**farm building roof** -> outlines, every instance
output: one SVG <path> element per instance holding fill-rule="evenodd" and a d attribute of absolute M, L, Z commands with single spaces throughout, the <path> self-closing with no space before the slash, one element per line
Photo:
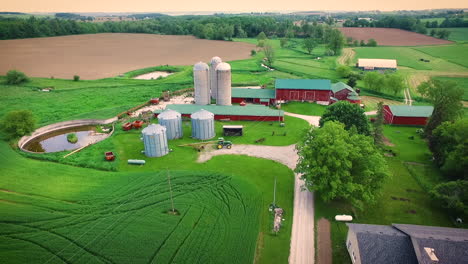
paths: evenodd
<path fill-rule="evenodd" d="M 202 109 L 206 110 L 216 115 L 221 115 L 244 116 L 284 116 L 284 111 L 271 109 L 263 105 L 255 105 L 237 106 L 235 105 L 231 106 L 209 105 L 180 104 L 171 104 L 167 105 L 166 109 L 171 109 L 176 111 L 182 114 L 191 114 L 198 111 Z M 155 110 L 154 113 L 160 113 L 164 110 Z"/>
<path fill-rule="evenodd" d="M 331 90 L 331 82 L 330 80 L 320 79 L 277 79 L 275 83 L 275 88 L 278 89 L 294 89 L 315 90 Z"/>
<path fill-rule="evenodd" d="M 358 59 L 358 67 L 371 68 L 397 68 L 397 60 L 391 59 Z"/>
<path fill-rule="evenodd" d="M 271 89 L 259 89 L 239 88 L 232 88 L 232 97 L 235 98 L 254 98 L 267 99 L 271 99 L 275 98 L 275 90 Z"/>
<path fill-rule="evenodd" d="M 334 94 L 335 93 L 336 93 L 342 90 L 344 90 L 346 89 L 352 92 L 354 92 L 354 89 L 348 85 L 342 82 L 340 82 L 332 84 L 331 88 Z"/>
<path fill-rule="evenodd" d="M 349 93 L 347 97 L 347 99 L 354 100 L 360 100 L 360 99 L 359 95 L 355 92 L 354 91 L 350 93 Z"/>
<path fill-rule="evenodd" d="M 433 107 L 431 106 L 418 106 L 398 105 L 389 105 L 389 107 L 394 116 L 415 117 L 430 117 L 433 111 Z"/>

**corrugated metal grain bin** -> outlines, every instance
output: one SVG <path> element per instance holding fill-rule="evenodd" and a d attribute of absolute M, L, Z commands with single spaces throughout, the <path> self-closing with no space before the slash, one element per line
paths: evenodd
<path fill-rule="evenodd" d="M 165 155 L 169 153 L 169 151 L 166 133 L 166 129 L 164 126 L 157 124 L 152 124 L 142 130 L 142 137 L 144 144 L 144 148 L 145 148 L 144 152 L 147 157 L 160 157 Z"/>
<path fill-rule="evenodd" d="M 214 115 L 214 114 L 210 112 L 203 109 L 201 109 L 191 115 L 192 125 L 192 137 L 197 139 L 204 140 L 210 139 L 214 137 L 215 136 Z"/>
<path fill-rule="evenodd" d="M 159 114 L 158 117 L 159 124 L 165 127 L 166 129 L 166 135 L 168 140 L 176 139 L 179 138 L 183 137 L 183 133 L 182 122 L 181 114 L 176 111 L 169 109 L 167 109 Z"/>

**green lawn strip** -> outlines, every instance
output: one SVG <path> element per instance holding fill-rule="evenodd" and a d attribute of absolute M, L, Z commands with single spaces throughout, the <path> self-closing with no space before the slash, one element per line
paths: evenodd
<path fill-rule="evenodd" d="M 448 39 L 454 41 L 461 43 L 468 42 L 468 28 L 443 28 L 451 32 Z"/>
<path fill-rule="evenodd" d="M 286 103 L 281 105 L 281 109 L 287 112 L 288 112 L 305 115 L 317 116 L 321 116 L 324 112 L 326 108 L 326 106 L 317 104 L 315 103 L 303 102 L 291 102 L 293 101 Z"/>
<path fill-rule="evenodd" d="M 446 60 L 458 65 L 464 68 L 464 71 L 466 71 L 468 66 L 468 44 L 457 44 L 459 45 L 436 46 L 419 47 L 414 49 L 431 56 Z M 451 71 L 451 68 L 446 68 L 445 71 Z"/>

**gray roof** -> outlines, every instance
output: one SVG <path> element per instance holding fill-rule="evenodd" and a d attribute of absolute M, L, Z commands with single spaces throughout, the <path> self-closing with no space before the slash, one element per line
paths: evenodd
<path fill-rule="evenodd" d="M 214 118 L 214 114 L 204 109 L 201 109 L 191 114 L 191 118 L 194 119 L 204 119 L 202 120 L 208 119 L 212 119 Z"/>
<path fill-rule="evenodd" d="M 428 117 L 432 115 L 433 110 L 433 106 L 418 106 L 398 105 L 387 105 L 390 109 L 394 116 L 413 117 Z"/>
<path fill-rule="evenodd" d="M 378 225 L 356 224 L 347 224 L 350 229 L 355 233 L 357 238 L 360 256 L 362 264 L 373 264 L 377 263 L 382 264 L 418 264 L 417 259 L 412 246 L 410 238 L 405 234 L 390 226 Z"/>
<path fill-rule="evenodd" d="M 151 135 L 164 133 L 166 131 L 166 127 L 163 126 L 158 124 L 151 124 L 142 130 L 142 134 L 145 135 Z"/>
<path fill-rule="evenodd" d="M 158 115 L 158 119 L 177 119 L 181 117 L 181 114 L 178 112 L 174 110 L 170 109 L 166 109 Z"/>
<path fill-rule="evenodd" d="M 352 92 L 354 92 L 354 89 L 348 85 L 342 82 L 337 82 L 339 83 L 332 84 L 331 88 L 332 88 L 333 93 L 336 93 L 342 90 L 348 90 Z"/>
<path fill-rule="evenodd" d="M 432 248 L 436 256 L 439 260 L 440 264 L 446 263 L 455 264 L 464 264 L 468 263 L 468 229 L 451 228 L 401 224 L 393 224 L 394 227 L 410 236 L 420 264 L 429 264 L 431 263 L 430 259 L 424 250 L 425 247 Z"/>

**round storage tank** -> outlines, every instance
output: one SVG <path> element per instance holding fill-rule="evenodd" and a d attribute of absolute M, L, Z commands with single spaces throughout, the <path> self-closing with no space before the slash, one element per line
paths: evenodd
<path fill-rule="evenodd" d="M 216 69 L 217 77 L 217 93 L 216 104 L 219 105 L 232 105 L 231 100 L 231 68 L 229 64 L 223 62 L 219 64 L 218 65 Z"/>
<path fill-rule="evenodd" d="M 168 140 L 176 139 L 179 138 L 183 137 L 182 121 L 181 114 L 176 111 L 169 109 L 162 112 L 158 115 L 158 120 L 160 125 L 164 126 L 166 129 L 166 135 Z"/>
<path fill-rule="evenodd" d="M 222 62 L 221 58 L 216 56 L 217 57 L 213 57 L 210 62 L 210 84 L 211 94 L 211 98 L 216 99 L 218 86 L 217 85 L 216 67 Z"/>
<path fill-rule="evenodd" d="M 214 118 L 214 114 L 210 112 L 203 109 L 201 109 L 191 115 L 192 127 L 192 137 L 197 139 L 204 140 L 210 139 L 214 137 L 215 135 Z"/>
<path fill-rule="evenodd" d="M 157 124 L 152 124 L 142 130 L 142 137 L 144 144 L 144 152 L 147 157 L 160 157 L 165 155 L 169 153 L 168 143 L 166 135 L 166 129 L 164 126 Z"/>
<path fill-rule="evenodd" d="M 194 75 L 195 103 L 198 105 L 205 105 L 210 104 L 211 101 L 210 96 L 210 87 L 209 82 L 210 84 L 209 75 L 209 67 L 206 63 L 200 62 L 199 62 L 194 65 L 193 71 Z"/>

